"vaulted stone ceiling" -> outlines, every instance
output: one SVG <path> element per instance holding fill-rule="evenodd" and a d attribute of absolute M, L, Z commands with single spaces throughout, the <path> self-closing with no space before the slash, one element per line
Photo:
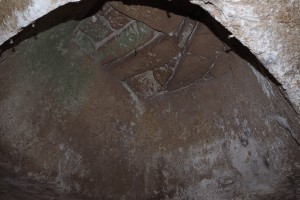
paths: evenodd
<path fill-rule="evenodd" d="M 60 195 L 59 190 L 84 194 L 97 199 L 146 199 L 150 200 L 177 199 L 295 199 L 299 198 L 300 178 L 299 136 L 300 130 L 299 119 L 291 106 L 285 99 L 277 85 L 263 76 L 264 72 L 252 59 L 243 56 L 250 51 L 239 44 L 239 49 L 227 44 L 236 39 L 199 7 L 197 15 L 182 15 L 154 6 L 134 4 L 127 5 L 119 1 L 110 1 L 100 6 L 89 15 L 76 20 L 68 20 L 50 27 L 4 51 L 0 60 L 0 199 L 38 199 L 44 193 L 44 199 L 52 199 L 53 195 Z M 71 15 L 77 15 L 81 12 L 74 12 L 74 4 L 81 10 L 91 0 L 71 4 Z M 8 176 L 2 167 L 27 176 L 20 179 Z M 46 16 L 47 20 L 58 19 L 57 11 Z M 29 29 L 37 29 L 46 20 L 30 25 Z M 66 12 L 67 4 L 61 11 Z M 14 37 L 12 46 L 17 43 Z"/>
<path fill-rule="evenodd" d="M 300 2 L 292 0 L 261 0 L 253 2 L 252 0 L 192 0 L 191 2 L 199 5 L 209 12 L 209 13 L 232 33 L 231 37 L 235 37 L 239 40 L 253 52 L 276 79 L 281 83 L 283 88 L 286 92 L 289 99 L 293 104 L 298 113 L 300 112 L 300 52 L 299 48 L 300 38 L 300 11 Z M 2 0 L 0 2 L 0 45 L 8 40 L 22 30 L 22 28 L 34 23 L 34 21 L 53 10 L 67 3 L 81 1 L 79 0 L 30 0 L 22 1 L 14 0 L 10 1 Z"/>

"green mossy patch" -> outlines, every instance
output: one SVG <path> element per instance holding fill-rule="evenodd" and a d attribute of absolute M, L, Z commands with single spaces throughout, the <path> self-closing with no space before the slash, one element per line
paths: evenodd
<path fill-rule="evenodd" d="M 79 51 L 72 41 L 72 35 L 79 22 L 71 21 L 64 24 L 62 24 L 38 35 L 36 39 L 33 38 L 28 40 L 20 47 L 20 51 L 24 52 L 19 59 L 20 63 L 24 63 L 24 67 L 21 73 L 18 74 L 20 80 L 28 77 L 35 85 L 44 86 L 54 97 L 58 108 L 69 111 L 76 111 L 83 104 L 86 94 L 86 92 L 91 83 L 96 67 L 92 62 L 87 62 L 87 57 Z"/>

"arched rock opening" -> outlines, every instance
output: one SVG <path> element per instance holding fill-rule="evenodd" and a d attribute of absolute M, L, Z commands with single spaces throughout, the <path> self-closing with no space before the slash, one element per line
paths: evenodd
<path fill-rule="evenodd" d="M 36 21 L 34 27 L 29 27 L 13 39 L 14 43 L 4 44 L 0 66 L 2 73 L 0 83 L 0 128 L 1 134 L 0 147 L 2 171 L 0 185 L 0 194 L 5 198 L 43 198 L 50 199 L 55 195 L 62 199 L 73 198 L 64 196 L 60 190 L 79 193 L 95 199 L 275 199 L 299 197 L 299 135 L 300 127 L 297 114 L 282 94 L 277 82 L 264 68 L 251 52 L 234 38 L 227 38 L 231 34 L 199 7 L 179 1 L 151 4 L 147 1 L 110 2 L 94 4 L 82 1 L 79 5 L 69 4 Z M 22 180 L 9 175 L 12 170 L 22 175 Z M 80 16 L 73 20 L 73 16 Z"/>

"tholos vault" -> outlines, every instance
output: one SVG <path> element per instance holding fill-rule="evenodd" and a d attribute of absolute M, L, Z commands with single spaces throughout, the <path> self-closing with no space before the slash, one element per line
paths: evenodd
<path fill-rule="evenodd" d="M 295 1 L 243 1 L 231 0 L 191 1 L 106 1 L 28 0 L 20 2 L 16 0 L 0 2 L 0 70 L 0 199 L 43 199 L 47 200 L 60 199 L 130 200 L 135 199 L 155 200 L 220 199 L 300 199 L 300 129 L 299 110 L 300 106 L 299 43 L 299 3 Z"/>

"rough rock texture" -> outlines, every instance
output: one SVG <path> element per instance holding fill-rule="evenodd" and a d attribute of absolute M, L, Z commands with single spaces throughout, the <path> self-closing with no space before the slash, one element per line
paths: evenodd
<path fill-rule="evenodd" d="M 193 199 L 197 200 L 256 199 L 300 199 L 300 164 L 299 143 L 300 124 L 296 114 L 275 85 L 260 74 L 257 70 L 218 40 L 205 24 L 184 17 L 171 35 L 154 30 L 141 21 L 144 16 L 136 15 L 134 19 L 119 12 L 108 3 L 103 10 L 88 18 L 78 21 L 71 21 L 59 25 L 23 42 L 14 49 L 4 52 L 0 62 L 0 166 L 26 176 L 31 180 L 50 182 L 61 189 L 70 192 L 79 192 L 97 199 L 122 200 L 157 200 L 170 199 L 174 200 Z M 44 186 L 38 187 L 34 184 L 23 190 L 27 182 L 2 179 L 0 183 L 14 182 L 16 186 L 0 188 L 0 195 L 16 200 L 16 191 L 45 192 Z M 111 15 L 119 17 L 117 21 Z M 39 195 L 31 198 L 38 199 Z"/>
<path fill-rule="evenodd" d="M 138 5 L 139 2 L 137 1 L 131 1 L 130 4 L 126 5 L 121 1 L 112 1 L 111 3 L 115 9 L 116 9 L 123 13 L 132 18 L 136 18 L 149 26 L 154 29 L 158 31 L 166 33 L 170 33 L 175 30 L 180 23 L 182 19 L 182 17 L 171 13 L 167 14 L 165 10 L 164 10 L 143 5 Z M 136 5 L 132 5 L 133 2 L 137 3 Z M 148 3 L 151 4 L 151 2 Z M 166 23 L 161 23 L 164 22 Z"/>
<path fill-rule="evenodd" d="M 252 0 L 191 0 L 191 2 L 199 5 L 208 11 L 215 18 L 229 30 L 232 32 L 232 36 L 237 38 L 255 54 L 270 72 L 282 85 L 294 107 L 300 114 L 300 60 L 299 62 L 300 53 L 298 44 L 300 43 L 300 12 L 300 2 L 293 0 L 283 0 L 279 1 L 275 0 L 262 0 L 253 2 Z M 0 3 L 0 45 L 16 34 L 23 28 L 34 22 L 37 19 L 58 7 L 69 2 L 80 1 L 78 0 L 41 0 L 7 1 L 1 0 Z M 151 12 L 156 13 L 155 18 L 150 17 L 149 9 L 144 9 L 145 6 L 134 5 L 124 7 L 121 2 L 114 2 L 114 6 L 126 14 L 132 17 L 139 15 L 144 22 L 151 27 L 157 30 L 162 30 L 168 32 L 174 28 L 180 20 L 180 17 L 173 15 L 172 20 L 162 26 L 157 24 L 156 21 L 166 20 L 168 16 L 158 9 L 152 9 Z M 139 13 L 142 9 L 144 13 Z"/>
<path fill-rule="evenodd" d="M 207 11 L 230 31 L 232 32 L 232 36 L 237 38 L 255 54 L 269 71 L 282 85 L 286 91 L 289 98 L 294 105 L 299 114 L 300 112 L 300 50 L 299 46 L 300 40 L 300 1 L 294 0 L 260 0 L 256 1 L 250 0 L 191 0 L 191 2 L 199 5 Z"/>
<path fill-rule="evenodd" d="M 48 183 L 44 181 L 38 181 L 35 179 L 24 176 L 17 175 L 0 167 L 0 199 L 3 200 L 91 200 L 91 198 L 77 194 L 71 194 L 66 192 L 59 188 L 53 183 Z"/>
<path fill-rule="evenodd" d="M 23 1 L 16 0 L 0 0 L 0 45 L 15 35 L 28 25 L 33 24 L 36 20 L 50 12 L 55 9 L 70 2 L 76 2 L 81 0 L 21 0 Z"/>

